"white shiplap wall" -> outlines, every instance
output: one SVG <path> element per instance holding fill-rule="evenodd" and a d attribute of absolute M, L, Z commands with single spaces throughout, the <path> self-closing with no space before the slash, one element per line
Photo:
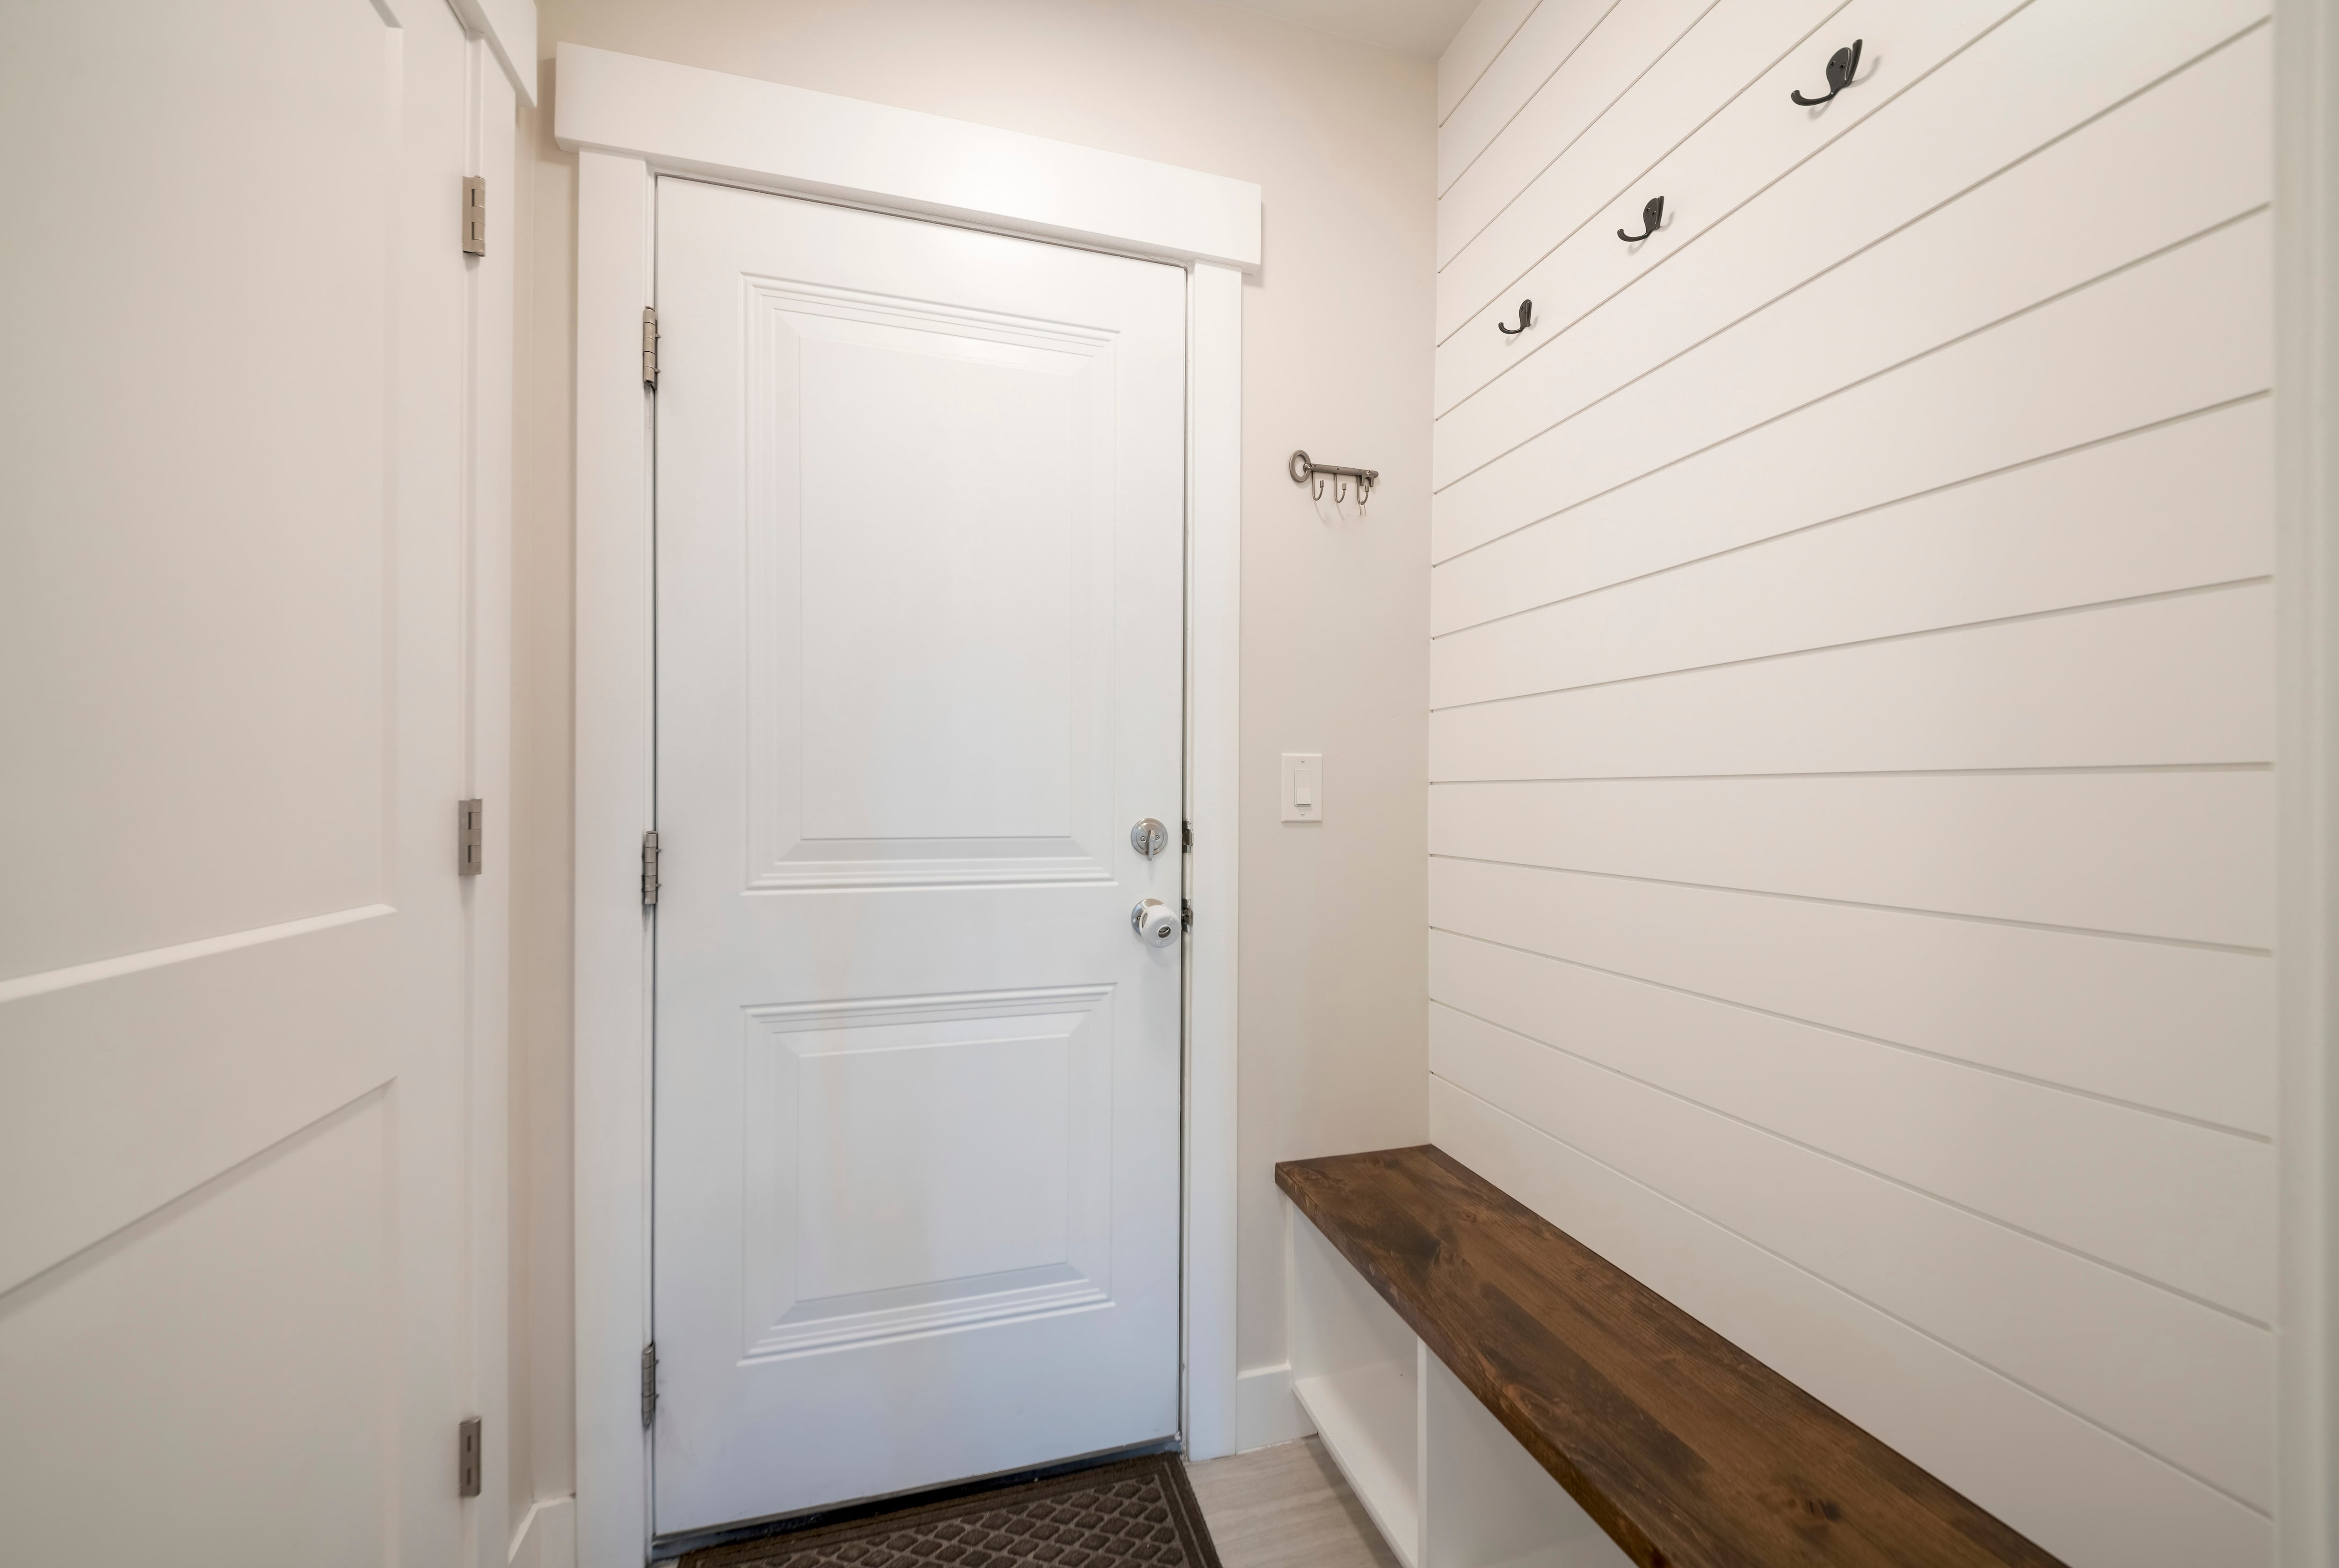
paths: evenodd
<path fill-rule="evenodd" d="M 2266 1563 L 2270 1544 L 2274 1241 L 2270 31 L 2259 0 L 1485 0 L 1441 64 L 1431 732 L 1431 1122 L 1436 1142 L 2080 1568 Z M 1866 40 L 1859 84 L 1821 111 L 1789 103 L 1853 36 Z M 1616 238 L 1662 192 L 1666 223 L 1644 244 Z M 1526 297 L 1536 324 L 1503 336 Z"/>

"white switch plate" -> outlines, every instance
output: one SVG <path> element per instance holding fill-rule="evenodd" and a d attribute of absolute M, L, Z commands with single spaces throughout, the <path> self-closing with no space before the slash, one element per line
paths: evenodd
<path fill-rule="evenodd" d="M 1287 822 L 1321 821 L 1323 803 L 1322 754 L 1283 754 L 1281 759 L 1281 820 Z"/>

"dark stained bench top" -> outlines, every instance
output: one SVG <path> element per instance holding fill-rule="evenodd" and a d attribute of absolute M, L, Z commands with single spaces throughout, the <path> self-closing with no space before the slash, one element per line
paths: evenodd
<path fill-rule="evenodd" d="M 2060 1565 L 2048 1553 L 1432 1146 L 1278 1164 L 1278 1185 L 1430 1348 L 1634 1561 L 1647 1568 L 1786 1568 L 1791 1565 L 1930 1568 L 1985 1564 Z"/>

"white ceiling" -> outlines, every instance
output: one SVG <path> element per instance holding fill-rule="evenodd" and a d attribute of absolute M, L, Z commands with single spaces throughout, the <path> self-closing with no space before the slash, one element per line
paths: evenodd
<path fill-rule="evenodd" d="M 1433 61 L 1441 54 L 1478 0 L 1221 0 L 1226 3 Z"/>

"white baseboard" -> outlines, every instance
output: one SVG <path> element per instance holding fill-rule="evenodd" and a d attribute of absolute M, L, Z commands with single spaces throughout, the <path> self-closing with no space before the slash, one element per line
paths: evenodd
<path fill-rule="evenodd" d="M 573 1495 L 555 1498 L 540 1498 L 532 1503 L 513 1534 L 508 1555 L 509 1568 L 576 1568 L 577 1557 L 575 1500 Z"/>
<path fill-rule="evenodd" d="M 1288 1362 L 1241 1370 L 1239 1374 L 1237 1390 L 1237 1450 L 1243 1452 L 1291 1441 L 1312 1434 L 1316 1429 L 1293 1393 L 1293 1371 Z"/>

